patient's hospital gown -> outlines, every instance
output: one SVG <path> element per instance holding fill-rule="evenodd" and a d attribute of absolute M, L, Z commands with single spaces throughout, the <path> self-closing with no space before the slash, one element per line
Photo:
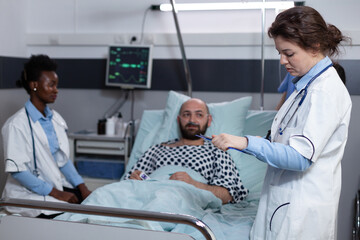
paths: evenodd
<path fill-rule="evenodd" d="M 174 147 L 166 146 L 179 140 L 175 139 L 164 144 L 158 144 L 153 146 L 149 149 L 144 154 L 125 177 L 127 180 L 135 169 L 143 171 L 148 174 L 163 166 L 172 165 L 176 165 L 190 168 L 198 172 L 206 179 L 209 185 L 214 185 L 223 187 L 227 189 L 233 198 L 233 202 L 240 202 L 247 196 L 248 190 L 244 187 L 240 178 L 239 173 L 230 155 L 227 153 L 217 148 L 210 141 L 205 141 L 204 145 L 194 146 L 186 145 Z"/>

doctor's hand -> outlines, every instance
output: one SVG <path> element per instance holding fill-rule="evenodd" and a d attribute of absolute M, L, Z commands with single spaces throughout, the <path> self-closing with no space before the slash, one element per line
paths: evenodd
<path fill-rule="evenodd" d="M 91 192 L 84 183 L 82 183 L 77 186 L 77 187 L 81 194 L 82 199 L 85 200 L 91 193 Z"/>
<path fill-rule="evenodd" d="M 77 198 L 75 194 L 68 192 L 61 191 L 55 188 L 53 188 L 49 195 L 59 200 L 65 201 L 69 203 L 79 203 L 79 199 Z"/>
<path fill-rule="evenodd" d="M 245 137 L 236 136 L 228 134 L 223 133 L 219 135 L 212 135 L 212 143 L 217 147 L 224 151 L 227 151 L 229 147 L 235 148 L 241 150 L 247 148 L 248 144 L 248 139 Z"/>

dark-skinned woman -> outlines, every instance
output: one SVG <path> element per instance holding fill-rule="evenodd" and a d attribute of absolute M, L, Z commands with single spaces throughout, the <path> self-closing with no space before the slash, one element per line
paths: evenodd
<path fill-rule="evenodd" d="M 49 108 L 47 105 L 55 102 L 58 92 L 58 85 L 59 79 L 56 73 L 57 65 L 52 59 L 45 55 L 33 55 L 24 65 L 24 69 L 21 74 L 20 80 L 17 81 L 17 85 L 23 87 L 31 98 L 26 102 L 24 107 L 17 112 L 7 120 L 2 129 L 2 134 L 4 146 L 5 171 L 9 174 L 2 197 L 58 202 L 79 203 L 91 193 L 78 173 L 69 157 L 69 144 L 67 136 L 67 127 L 66 123 L 59 113 Z M 11 213 L 16 213 L 25 216 L 52 218 L 59 213 L 45 210 L 6 207 L 6 210 Z"/>

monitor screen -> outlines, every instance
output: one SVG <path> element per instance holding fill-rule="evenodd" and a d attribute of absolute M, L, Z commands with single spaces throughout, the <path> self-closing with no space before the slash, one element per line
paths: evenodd
<path fill-rule="evenodd" d="M 128 46 L 109 46 L 109 49 L 107 65 L 106 82 L 106 86 L 114 86 L 118 87 L 131 89 L 138 88 L 151 88 L 152 57 L 152 46 L 136 46 L 130 45 Z"/>

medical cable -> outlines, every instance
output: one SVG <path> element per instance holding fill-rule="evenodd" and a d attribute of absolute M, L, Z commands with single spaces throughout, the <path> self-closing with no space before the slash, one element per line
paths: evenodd
<path fill-rule="evenodd" d="M 113 116 L 118 113 L 127 100 L 129 95 L 129 94 L 128 90 L 122 90 L 122 93 L 125 95 L 123 99 L 122 98 L 118 98 L 118 100 L 104 113 L 103 118 L 105 119 L 110 117 Z"/>
<path fill-rule="evenodd" d="M 330 67 L 334 64 L 331 63 L 313 77 L 299 93 L 297 94 L 292 103 L 288 108 L 285 114 L 282 118 L 279 125 L 280 127 L 283 122 L 285 118 L 288 114 L 290 110 L 293 106 L 296 101 L 301 94 L 302 96 L 297 107 L 293 113 L 290 118 L 284 126 L 282 129 L 281 126 L 278 130 L 278 132 L 281 136 L 285 130 L 286 129 L 289 122 L 291 122 L 292 119 L 300 106 L 301 106 L 305 99 L 307 95 L 307 92 L 308 88 L 313 81 L 323 73 Z"/>
<path fill-rule="evenodd" d="M 146 18 L 149 11 L 150 9 L 151 11 L 151 8 L 147 8 L 144 13 L 143 20 L 142 19 L 141 33 L 139 41 L 140 44 L 143 44 L 144 28 L 145 28 Z"/>
<path fill-rule="evenodd" d="M 37 167 L 36 157 L 35 150 L 35 146 L 34 139 L 33 130 L 30 119 L 29 114 L 26 108 L 25 109 L 28 120 L 29 125 L 31 133 L 32 140 L 33 154 L 34 166 L 35 170 L 34 168 L 33 173 L 37 178 L 39 175 Z"/>

